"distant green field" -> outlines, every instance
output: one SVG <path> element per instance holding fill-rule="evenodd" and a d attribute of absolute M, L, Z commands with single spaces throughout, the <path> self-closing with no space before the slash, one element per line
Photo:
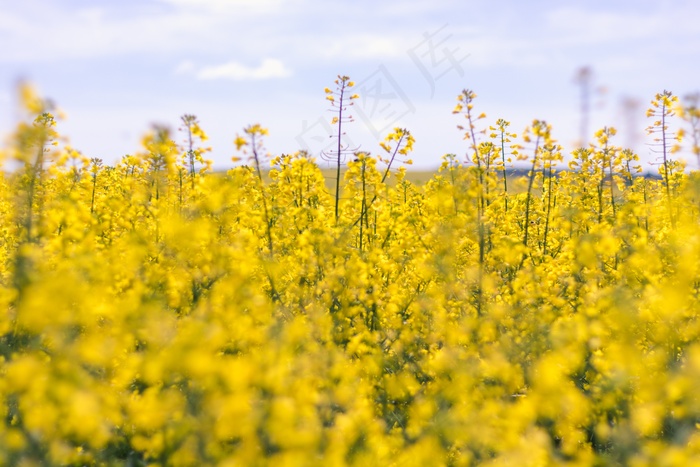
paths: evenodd
<path fill-rule="evenodd" d="M 406 172 L 406 179 L 412 183 L 421 185 L 425 183 L 438 173 L 437 170 L 416 171 L 410 170 Z M 322 171 L 328 187 L 335 187 L 335 181 L 336 173 L 335 169 L 324 169 Z M 391 175 L 387 180 L 390 185 L 397 179 Z M 341 169 L 341 181 L 344 176 L 345 169 Z"/>
<path fill-rule="evenodd" d="M 418 185 L 422 185 L 426 183 L 436 175 L 438 175 L 438 170 L 406 170 L 406 180 Z M 523 187 L 519 187 L 522 183 L 517 182 L 528 176 L 528 170 L 507 169 L 509 192 L 513 193 L 521 191 Z M 335 181 L 336 173 L 334 169 L 321 168 L 327 186 L 330 190 L 335 188 Z M 393 174 L 386 181 L 392 186 L 396 179 Z M 341 169 L 341 181 L 345 173 L 345 169 Z"/>
<path fill-rule="evenodd" d="M 512 194 L 524 191 L 526 187 L 529 169 L 521 168 L 507 168 L 507 174 L 508 192 Z M 406 171 L 406 180 L 418 185 L 422 185 L 428 182 L 430 179 L 439 174 L 438 169 L 430 170 L 409 170 Z M 329 190 L 334 190 L 335 186 L 336 170 L 332 168 L 321 167 L 321 171 L 324 177 Z M 392 186 L 396 180 L 394 175 L 395 171 L 392 171 L 392 175 L 387 179 L 387 183 Z M 659 178 L 656 174 L 647 173 L 640 175 L 649 178 Z M 341 182 L 343 179 L 347 168 L 342 167 L 341 170 Z M 266 182 L 270 181 L 269 177 L 265 176 Z"/>

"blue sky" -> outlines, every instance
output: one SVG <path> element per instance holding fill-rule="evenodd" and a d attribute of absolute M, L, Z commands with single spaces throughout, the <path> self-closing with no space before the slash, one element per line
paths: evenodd
<path fill-rule="evenodd" d="M 700 3 L 695 0 L 564 1 L 466 0 L 341 1 L 337 0 L 21 0 L 0 0 L 0 131 L 5 139 L 17 120 L 16 84 L 20 79 L 32 82 L 42 95 L 55 101 L 68 117 L 57 128 L 81 153 L 113 163 L 126 154 L 140 151 L 140 140 L 154 122 L 177 129 L 181 114 L 196 114 L 209 137 L 215 167 L 228 168 L 236 151 L 232 140 L 248 124 L 259 123 L 270 129 L 264 145 L 273 155 L 307 149 L 316 156 L 327 144 L 331 116 L 323 91 L 341 73 L 358 82 L 354 123 L 345 128 L 352 144 L 372 153 L 380 152 L 378 143 L 394 125 L 409 129 L 416 138 L 413 160 L 418 168 L 438 167 L 442 154 L 454 153 L 463 158 L 468 146 L 456 126 L 463 121 L 451 113 L 461 89 L 468 88 L 477 92 L 476 110 L 487 114 L 484 127 L 504 117 L 518 135 L 534 119 L 544 119 L 553 126 L 553 135 L 568 152 L 580 137 L 579 89 L 573 79 L 580 66 L 593 69 L 590 132 L 605 125 L 619 128 L 616 144 L 634 147 L 646 163 L 654 160 L 643 130 L 650 123 L 644 113 L 655 93 L 668 89 L 681 97 L 700 90 Z M 639 101 L 637 111 L 623 111 L 623 98 Z"/>

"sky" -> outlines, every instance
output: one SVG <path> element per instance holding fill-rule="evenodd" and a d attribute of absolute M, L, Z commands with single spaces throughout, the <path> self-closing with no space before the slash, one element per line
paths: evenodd
<path fill-rule="evenodd" d="M 700 90 L 700 3 L 696 0 L 461 0 L 355 0 L 23 0 L 0 0 L 0 133 L 5 145 L 21 114 L 18 107 L 17 83 L 28 82 L 66 114 L 56 127 L 74 149 L 112 164 L 125 155 L 142 152 L 141 139 L 156 124 L 171 127 L 175 141 L 184 142 L 185 134 L 178 131 L 182 114 L 196 114 L 213 150 L 207 155 L 219 170 L 233 166 L 232 156 L 240 156 L 233 142 L 246 126 L 258 123 L 270 131 L 263 143 L 271 155 L 290 154 L 304 148 L 320 161 L 333 141 L 332 111 L 323 88 L 333 88 L 338 75 L 348 75 L 356 84 L 352 91 L 360 95 L 349 111 L 355 121 L 344 126 L 346 145 L 373 154 L 381 154 L 379 143 L 395 127 L 407 128 L 416 138 L 412 158 L 417 169 L 438 168 L 443 154 L 452 153 L 464 161 L 469 145 L 458 128 L 464 118 L 451 113 L 463 88 L 475 91 L 474 110 L 487 116 L 477 123 L 482 130 L 503 117 L 518 136 L 534 118 L 551 123 L 553 136 L 568 154 L 582 138 L 581 85 L 575 78 L 582 67 L 590 67 L 590 109 L 585 139 L 590 141 L 595 130 L 609 125 L 619 129 L 613 144 L 635 149 L 649 171 L 658 157 L 643 130 L 652 122 L 644 114 L 655 94 L 668 89 L 681 98 Z M 678 155 L 698 167 L 688 150 Z"/>

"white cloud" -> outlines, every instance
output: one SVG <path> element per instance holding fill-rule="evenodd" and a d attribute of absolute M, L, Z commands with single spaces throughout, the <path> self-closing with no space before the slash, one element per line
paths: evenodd
<path fill-rule="evenodd" d="M 653 37 L 658 33 L 659 19 L 652 13 L 645 14 L 625 12 L 599 11 L 585 9 L 578 7 L 563 7 L 549 11 L 546 15 L 546 21 L 549 31 L 555 33 L 565 41 L 560 45 L 575 45 L 608 43 L 615 40 L 623 40 Z"/>
<path fill-rule="evenodd" d="M 263 13 L 276 11 L 286 4 L 291 2 L 288 0 L 195 0 L 160 0 L 161 2 L 169 4 L 178 8 L 193 10 L 221 12 L 232 11 L 240 12 Z"/>
<path fill-rule="evenodd" d="M 380 58 L 393 58 L 405 56 L 408 42 L 406 37 L 402 34 L 392 36 L 367 33 L 363 34 L 352 31 L 348 33 L 341 34 L 335 33 L 324 40 L 319 40 L 315 41 L 318 48 L 317 55 L 321 55 L 325 58 L 365 59 Z M 421 38 L 418 34 L 411 34 L 419 39 Z M 414 39 L 413 42 L 419 42 Z M 309 43 L 315 42 L 310 40 Z"/>
<path fill-rule="evenodd" d="M 232 47 L 250 50 L 252 54 L 264 55 L 266 50 L 281 43 L 279 35 L 268 32 L 278 17 L 289 18 L 299 14 L 299 10 L 292 7 L 303 0 L 172 0 L 146 1 L 141 5 L 120 9 L 115 6 L 101 3 L 97 6 L 74 8 L 61 7 L 50 0 L 27 0 L 0 14 L 0 47 L 5 51 L 0 57 L 0 63 L 28 63 L 34 61 L 101 58 L 109 56 L 136 54 L 176 54 L 184 52 L 216 54 Z M 267 18 L 265 22 L 260 21 L 261 16 Z"/>
<path fill-rule="evenodd" d="M 257 80 L 273 78 L 283 78 L 291 75 L 292 73 L 280 60 L 267 58 L 262 61 L 259 67 L 250 67 L 233 61 L 225 64 L 215 66 L 205 67 L 196 74 L 197 78 L 203 80 L 223 79 L 242 80 Z"/>
<path fill-rule="evenodd" d="M 190 74 L 194 72 L 195 70 L 195 64 L 190 60 L 185 60 L 181 62 L 180 62 L 176 68 L 175 67 L 174 73 L 178 75 L 186 74 Z"/>
<path fill-rule="evenodd" d="M 23 11 L 15 12 L 16 22 L 26 27 L 11 29 L 0 24 L 0 31 L 10 31 L 5 37 L 0 36 L 0 46 L 9 51 L 0 58 L 4 61 L 25 62 L 51 60 L 104 57 L 109 55 L 151 51 L 176 50 L 184 45 L 189 37 L 181 33 L 192 28 L 203 30 L 206 26 L 206 20 L 196 15 L 191 16 L 172 14 L 153 15 L 149 14 L 136 14 L 126 17 L 116 17 L 103 8 L 96 7 L 85 9 L 67 10 L 58 8 L 52 4 L 45 4 L 35 12 L 33 22 L 31 14 Z"/>

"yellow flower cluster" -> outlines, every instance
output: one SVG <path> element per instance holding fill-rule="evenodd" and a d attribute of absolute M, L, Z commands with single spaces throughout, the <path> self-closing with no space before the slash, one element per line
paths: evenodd
<path fill-rule="evenodd" d="M 318 164 L 304 153 L 274 157 L 263 177 L 259 164 L 265 128 L 253 124 L 236 141 L 255 164 L 212 175 L 187 169 L 202 157 L 191 136 L 206 139 L 193 118 L 183 119 L 190 134 L 187 148 L 179 148 L 161 127 L 144 139 L 144 151 L 110 166 L 54 145 L 54 120 L 34 98 L 26 97 L 37 117 L 19 126 L 14 145 L 2 154 L 26 165 L 0 177 L 0 323 L 0 463 L 4 465 L 406 465 L 697 465 L 700 461 L 700 319 L 700 179 L 668 161 L 662 179 L 633 177 L 636 156 L 613 145 L 615 131 L 607 127 L 597 134 L 598 144 L 572 154 L 573 172 L 553 169 L 563 159 L 546 123 L 535 120 L 521 149 L 504 119 L 496 122 L 489 141 L 476 142 L 475 118 L 468 118 L 471 149 L 467 166 L 448 154 L 438 174 L 422 186 L 411 183 L 399 169 L 390 185 L 373 156 L 362 153 L 348 163 L 338 217 Z M 532 162 L 531 175 L 508 185 L 501 178 L 508 157 L 522 153 Z M 381 146 L 391 155 L 409 153 L 414 140 L 408 131 L 396 128 Z M 461 104 L 471 111 L 473 93 L 465 93 Z"/>

